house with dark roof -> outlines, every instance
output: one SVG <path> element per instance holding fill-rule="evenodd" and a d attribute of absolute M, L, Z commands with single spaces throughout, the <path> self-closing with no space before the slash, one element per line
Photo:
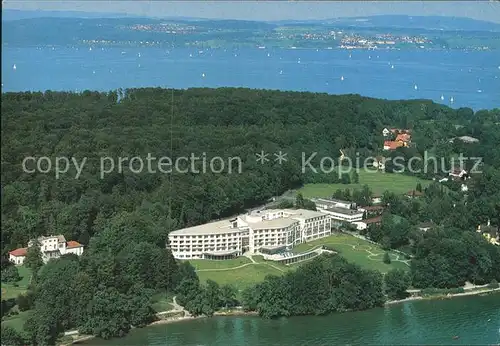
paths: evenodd
<path fill-rule="evenodd" d="M 407 192 L 406 195 L 409 198 L 415 198 L 424 196 L 424 193 L 417 190 L 411 190 Z"/>
<path fill-rule="evenodd" d="M 376 205 L 372 206 L 368 206 L 360 208 L 360 210 L 364 211 L 368 217 L 381 215 L 385 209 L 385 207 L 380 205 Z"/>

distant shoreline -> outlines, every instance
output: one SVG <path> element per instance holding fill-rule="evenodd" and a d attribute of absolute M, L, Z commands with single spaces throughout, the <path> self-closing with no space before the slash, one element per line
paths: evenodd
<path fill-rule="evenodd" d="M 487 288 L 485 289 L 472 290 L 467 292 L 457 293 L 440 294 L 425 296 L 414 296 L 399 300 L 391 300 L 386 302 L 385 305 L 392 305 L 411 301 L 424 300 L 448 299 L 450 299 L 462 296 L 470 296 L 484 294 L 489 294 L 497 292 L 500 292 L 500 288 Z"/>

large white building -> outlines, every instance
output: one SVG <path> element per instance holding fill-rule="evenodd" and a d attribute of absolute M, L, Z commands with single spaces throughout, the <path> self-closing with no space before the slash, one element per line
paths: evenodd
<path fill-rule="evenodd" d="M 232 218 L 170 232 L 167 245 L 176 259 L 225 259 L 239 256 L 246 252 L 255 253 L 267 253 L 289 249 L 298 244 L 331 235 L 331 217 L 327 214 L 320 212 L 301 209 L 279 209 L 258 211 Z"/>
<path fill-rule="evenodd" d="M 59 235 L 55 236 L 42 236 L 37 239 L 42 255 L 42 260 L 46 263 L 52 258 L 58 258 L 65 254 L 73 253 L 79 256 L 83 254 L 83 245 L 75 241 L 67 241 L 63 235 Z M 28 248 L 33 246 L 36 242 L 30 241 L 27 248 L 19 248 L 9 252 L 9 260 L 16 265 L 22 265 L 24 262 Z"/>

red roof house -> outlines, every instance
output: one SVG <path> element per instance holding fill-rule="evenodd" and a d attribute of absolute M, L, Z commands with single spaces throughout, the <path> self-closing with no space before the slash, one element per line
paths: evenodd
<path fill-rule="evenodd" d="M 12 256 L 18 257 L 22 256 L 26 256 L 27 252 L 27 248 L 20 248 L 13 250 L 8 253 Z"/>
<path fill-rule="evenodd" d="M 384 141 L 384 150 L 395 150 L 398 148 L 403 146 L 404 145 L 403 142 L 399 141 Z"/>
<path fill-rule="evenodd" d="M 83 247 L 83 245 L 75 241 L 68 241 L 66 245 L 67 248 L 72 248 Z"/>

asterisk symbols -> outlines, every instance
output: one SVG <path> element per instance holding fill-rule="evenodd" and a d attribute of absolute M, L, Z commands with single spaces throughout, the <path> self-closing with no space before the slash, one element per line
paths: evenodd
<path fill-rule="evenodd" d="M 276 157 L 275 161 L 276 161 L 281 165 L 282 163 L 287 161 L 287 157 L 286 159 L 287 153 L 283 153 L 280 149 L 279 153 L 274 153 L 275 158 Z"/>
<path fill-rule="evenodd" d="M 260 151 L 262 152 L 256 154 L 256 160 L 258 163 L 265 164 L 265 163 L 270 161 L 269 157 L 268 159 L 269 154 L 264 151 Z M 287 157 L 287 153 L 283 153 L 281 150 L 277 153 L 274 153 L 275 158 L 274 161 L 281 165 L 284 162 L 288 161 Z"/>
<path fill-rule="evenodd" d="M 256 161 L 262 164 L 269 161 L 270 160 L 266 157 L 270 154 L 268 154 L 263 151 L 260 151 L 262 152 L 256 154 L 257 158 Z"/>

